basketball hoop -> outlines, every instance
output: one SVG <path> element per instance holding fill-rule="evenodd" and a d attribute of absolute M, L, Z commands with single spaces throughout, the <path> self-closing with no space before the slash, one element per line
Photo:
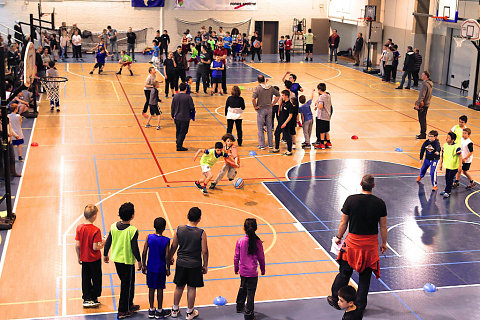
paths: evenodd
<path fill-rule="evenodd" d="M 29 87 L 32 85 L 35 78 L 36 69 L 35 60 L 36 55 L 34 45 L 31 41 L 27 45 L 25 52 L 24 59 L 24 77 L 23 81 L 25 86 Z"/>
<path fill-rule="evenodd" d="M 39 79 L 43 88 L 44 88 L 47 94 L 47 96 L 50 101 L 59 102 L 59 98 L 60 90 L 64 88 L 68 79 L 65 77 L 40 77 Z"/>

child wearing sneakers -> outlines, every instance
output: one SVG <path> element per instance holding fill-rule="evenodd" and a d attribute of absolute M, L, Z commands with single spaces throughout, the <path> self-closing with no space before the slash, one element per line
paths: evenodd
<path fill-rule="evenodd" d="M 163 113 L 159 110 L 158 104 L 160 100 L 159 97 L 159 92 L 158 90 L 160 83 L 159 81 L 155 81 L 154 86 L 151 91 L 150 95 L 149 102 L 150 115 L 148 116 L 147 123 L 144 128 L 151 128 L 150 121 L 155 114 L 157 117 L 157 123 L 156 130 L 160 130 L 160 123 L 161 117 L 159 116 Z"/>
<path fill-rule="evenodd" d="M 438 131 L 433 130 L 428 133 L 428 138 L 423 144 L 420 151 L 420 162 L 424 161 L 420 171 L 420 175 L 416 178 L 418 183 L 424 177 L 426 173 L 428 168 L 430 167 L 430 171 L 432 186 L 432 191 L 436 191 L 438 189 L 437 184 L 437 168 L 438 162 L 440 158 L 441 147 L 438 138 Z M 425 160 L 422 159 L 425 153 Z"/>
<path fill-rule="evenodd" d="M 292 149 L 296 149 L 296 129 L 297 125 L 300 126 L 302 125 L 297 121 L 299 112 L 299 102 L 297 98 L 295 97 L 291 97 L 290 100 L 291 103 L 293 108 L 292 109 L 292 121 L 289 122 L 290 127 L 290 131 L 292 142 Z"/>
<path fill-rule="evenodd" d="M 51 91 L 52 90 L 56 91 L 55 95 L 56 99 L 50 100 L 51 111 L 53 111 L 55 106 L 58 113 L 60 110 L 59 105 L 59 84 L 57 83 L 52 83 L 51 85 L 52 87 Z M 51 61 L 48 64 L 48 68 L 46 72 L 46 76 L 49 77 L 59 77 L 59 73 L 57 69 L 55 67 L 55 62 Z"/>
<path fill-rule="evenodd" d="M 132 58 L 128 55 L 127 55 L 125 50 L 122 50 L 121 53 L 121 58 L 119 62 L 120 66 L 120 68 L 118 72 L 115 74 L 120 75 L 121 75 L 123 67 L 127 67 L 127 68 L 129 71 L 131 76 L 133 76 L 133 73 L 131 69 L 131 65 L 133 62 Z"/>
<path fill-rule="evenodd" d="M 461 142 L 462 158 L 462 170 L 457 173 L 455 183 L 454 181 L 453 188 L 458 187 L 460 178 L 462 172 L 469 180 L 470 184 L 465 188 L 469 189 L 474 187 L 477 185 L 468 172 L 470 169 L 471 163 L 473 159 L 473 143 L 470 138 L 471 132 L 471 128 L 464 128 L 462 134 Z"/>
<path fill-rule="evenodd" d="M 155 233 L 147 236 L 142 256 L 142 273 L 146 275 L 147 285 L 149 289 L 149 300 L 150 308 L 148 312 L 148 317 L 151 318 L 162 319 L 170 316 L 171 312 L 170 310 L 162 308 L 163 302 L 163 290 L 165 289 L 166 277 L 170 275 L 170 265 L 169 261 L 170 247 L 170 240 L 168 237 L 162 236 L 166 226 L 166 219 L 159 217 L 154 220 Z M 155 290 L 157 293 L 157 298 L 158 308 L 155 310 L 154 303 Z M 148 255 L 148 263 L 147 260 L 147 253 Z"/>
<path fill-rule="evenodd" d="M 101 250 L 104 246 L 105 242 L 102 238 L 100 229 L 93 224 L 97 217 L 98 209 L 94 204 L 90 204 L 85 207 L 84 212 L 85 222 L 77 226 L 75 239 L 78 262 L 82 267 L 82 278 L 83 308 L 99 307 L 98 297 L 101 296 L 102 287 Z"/>
<path fill-rule="evenodd" d="M 221 56 L 217 55 L 212 63 L 210 68 L 212 71 L 212 84 L 213 82 L 211 94 L 212 96 L 214 95 L 217 88 L 222 81 L 222 74 L 224 69 L 224 65 L 222 61 L 221 60 Z M 223 96 L 222 90 L 218 90 L 219 94 Z"/>
<path fill-rule="evenodd" d="M 332 147 L 329 134 L 330 128 L 330 122 L 333 109 L 332 108 L 331 98 L 330 94 L 326 90 L 326 83 L 320 83 L 317 87 L 319 95 L 315 108 L 316 114 L 316 134 L 317 140 L 315 144 L 315 149 L 323 149 Z"/>
<path fill-rule="evenodd" d="M 207 195 L 208 193 L 206 186 L 213 176 L 212 177 L 211 169 L 215 164 L 220 157 L 228 158 L 228 154 L 223 152 L 223 142 L 216 142 L 214 149 L 198 149 L 193 159 L 195 162 L 200 153 L 203 153 L 200 162 L 201 167 L 203 176 L 198 180 L 194 182 L 198 189 L 202 191 L 204 195 Z"/>
<path fill-rule="evenodd" d="M 311 99 L 307 101 L 304 95 L 299 96 L 299 101 L 302 105 L 299 108 L 304 136 L 305 141 L 302 144 L 302 148 L 311 148 L 310 139 L 312 131 L 313 121 L 313 115 L 311 109 L 311 103 L 313 99 L 315 91 L 313 89 Z"/>
<path fill-rule="evenodd" d="M 338 305 L 340 309 L 345 310 L 342 320 L 361 320 L 363 317 L 363 313 L 356 307 L 355 303 L 357 294 L 355 288 L 349 285 L 339 289 L 338 294 L 339 299 L 338 301 Z"/>
<path fill-rule="evenodd" d="M 462 154 L 460 145 L 455 143 L 456 137 L 455 133 L 449 131 L 447 135 L 446 142 L 442 148 L 440 160 L 438 165 L 440 172 L 445 165 L 445 176 L 446 186 L 444 191 L 440 193 L 445 198 L 450 197 L 452 186 L 460 164 L 462 160 Z"/>
<path fill-rule="evenodd" d="M 455 143 L 458 144 L 460 144 L 463 133 L 463 129 L 466 128 L 466 124 L 468 121 L 468 117 L 465 115 L 463 115 L 459 117 L 458 124 L 452 127 L 451 132 L 455 133 L 457 138 L 456 139 Z"/>
<path fill-rule="evenodd" d="M 281 39 L 279 40 L 278 47 L 279 52 L 280 62 L 284 62 L 285 56 L 285 41 L 284 36 L 281 36 Z"/>
<path fill-rule="evenodd" d="M 226 173 L 229 181 L 233 181 L 233 180 L 237 174 L 237 170 L 240 166 L 240 162 L 237 148 L 234 144 L 235 138 L 231 133 L 227 133 L 221 138 L 224 143 L 224 152 L 228 154 L 228 158 L 225 158 L 225 162 L 221 170 L 217 176 L 214 182 L 213 181 L 208 189 L 215 189 L 216 186 L 225 175 Z"/>
<path fill-rule="evenodd" d="M 254 309 L 254 299 L 258 281 L 258 267 L 260 265 L 261 275 L 265 275 L 265 257 L 262 242 L 258 236 L 256 235 L 257 225 L 256 219 L 251 218 L 247 218 L 244 223 L 244 230 L 246 235 L 238 239 L 236 245 L 234 259 L 234 270 L 235 274 L 240 274 L 241 282 L 236 301 L 236 310 L 238 314 L 244 312 L 244 320 L 255 320 Z"/>
<path fill-rule="evenodd" d="M 12 141 L 12 145 L 18 147 L 18 157 L 19 161 L 23 161 L 22 152 L 22 146 L 24 143 L 24 136 L 21 125 L 22 125 L 22 117 L 18 112 L 18 104 L 11 104 L 11 107 L 12 113 L 8 114 L 8 116 L 13 132 L 15 133 L 14 138 Z"/>

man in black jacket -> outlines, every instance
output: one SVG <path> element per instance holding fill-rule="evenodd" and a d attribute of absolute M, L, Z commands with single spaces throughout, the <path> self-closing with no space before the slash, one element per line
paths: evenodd
<path fill-rule="evenodd" d="M 408 50 L 405 57 L 403 70 L 404 72 L 402 76 L 402 79 L 399 86 L 395 89 L 403 89 L 403 86 L 405 82 L 405 79 L 408 75 L 408 81 L 407 85 L 404 89 L 410 89 L 412 74 L 414 72 L 415 68 L 415 55 L 412 47 L 408 45 Z"/>
<path fill-rule="evenodd" d="M 334 29 L 332 35 L 328 38 L 328 42 L 330 50 L 330 57 L 329 62 L 331 63 L 333 59 L 333 54 L 335 57 L 335 63 L 339 62 L 338 61 L 337 56 L 337 51 L 339 44 L 340 38 L 337 33 L 337 31 L 338 30 Z"/>
<path fill-rule="evenodd" d="M 126 35 L 127 35 L 127 54 L 131 56 L 134 62 L 135 60 L 136 62 L 135 55 L 135 51 L 136 35 L 133 31 L 131 27 L 130 26 L 129 30 Z"/>
<path fill-rule="evenodd" d="M 174 120 L 176 127 L 176 151 L 187 151 L 187 148 L 183 147 L 183 143 L 189 128 L 189 124 L 195 111 L 193 100 L 190 95 L 186 94 L 187 84 L 182 82 L 179 87 L 180 92 L 173 97 L 171 105 L 171 116 Z"/>
<path fill-rule="evenodd" d="M 362 33 L 358 33 L 358 34 L 354 47 L 354 56 L 355 62 L 354 66 L 359 66 L 360 58 L 361 53 L 363 48 L 364 40 L 362 36 Z"/>

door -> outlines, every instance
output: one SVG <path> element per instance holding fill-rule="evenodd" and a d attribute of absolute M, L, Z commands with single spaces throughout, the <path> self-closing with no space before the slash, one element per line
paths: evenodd
<path fill-rule="evenodd" d="M 330 27 L 330 23 L 328 19 L 311 19 L 311 26 L 312 32 L 315 36 L 314 41 L 314 45 L 313 54 L 328 54 L 328 44 L 327 39 L 328 41 Z"/>
<path fill-rule="evenodd" d="M 451 37 L 450 46 L 450 52 L 448 70 L 447 77 L 447 85 L 457 88 L 461 88 L 461 83 L 466 80 L 470 80 L 470 71 L 472 58 L 475 56 L 475 49 L 473 45 L 470 41 L 462 41 L 461 46 L 457 46 L 457 43 L 454 37 L 460 37 L 460 30 L 452 28 L 450 33 Z"/>
<path fill-rule="evenodd" d="M 274 54 L 277 52 L 278 30 L 278 21 L 266 21 L 264 22 L 263 31 L 263 47 L 262 52 L 266 54 Z"/>
<path fill-rule="evenodd" d="M 262 47 L 262 54 L 274 54 L 277 52 L 278 32 L 278 21 L 255 21 L 255 31 L 257 31 L 262 39 L 263 44 Z"/>

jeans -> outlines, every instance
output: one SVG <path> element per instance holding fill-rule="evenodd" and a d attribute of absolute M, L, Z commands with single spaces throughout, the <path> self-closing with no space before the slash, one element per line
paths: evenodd
<path fill-rule="evenodd" d="M 258 281 L 258 277 L 245 277 L 241 276 L 241 280 L 240 287 L 238 291 L 236 302 L 237 306 L 237 310 L 243 310 L 245 307 L 244 320 L 254 320 L 254 299 L 257 287 Z"/>
<path fill-rule="evenodd" d="M 177 149 L 183 147 L 183 143 L 188 132 L 189 126 L 190 121 L 173 120 L 175 121 L 176 129 L 176 143 Z"/>
<path fill-rule="evenodd" d="M 257 111 L 257 122 L 258 138 L 259 146 L 265 147 L 265 139 L 264 128 L 266 125 L 267 136 L 268 142 L 268 146 L 271 147 L 273 146 L 273 142 L 272 121 L 272 107 L 260 107 Z"/>
<path fill-rule="evenodd" d="M 243 119 L 237 119 L 235 120 L 231 119 L 227 119 L 227 133 L 232 133 L 234 124 L 235 124 L 237 132 L 237 142 L 239 146 L 241 146 L 243 142 L 242 120 Z"/>
<path fill-rule="evenodd" d="M 61 49 L 61 57 L 59 58 L 63 59 L 67 58 L 67 46 L 62 46 Z"/>
<path fill-rule="evenodd" d="M 135 287 L 135 265 L 124 264 L 115 262 L 116 271 L 121 282 L 120 289 L 120 296 L 118 306 L 118 313 L 124 313 L 130 310 L 130 308 L 133 304 L 134 293 Z"/>
<path fill-rule="evenodd" d="M 282 130 L 281 126 L 283 122 L 281 124 L 280 120 L 279 123 L 276 128 L 275 133 L 275 149 L 279 149 L 280 141 L 280 137 L 283 132 L 283 137 L 287 142 L 287 149 L 290 153 L 292 150 L 292 138 L 290 128 L 288 124 Z M 295 120 L 290 120 L 293 121 Z"/>
<path fill-rule="evenodd" d="M 420 177 L 424 177 L 426 173 L 428 168 L 430 167 L 430 171 L 432 187 L 437 186 L 437 165 L 439 160 L 429 160 L 425 159 L 422 166 L 420 170 Z"/>
<path fill-rule="evenodd" d="M 313 118 L 309 120 L 305 121 L 302 126 L 304 135 L 305 142 L 306 144 L 310 144 L 310 139 L 312 131 L 313 122 Z"/>
<path fill-rule="evenodd" d="M 102 271 L 101 267 L 102 263 L 101 259 L 93 262 L 82 262 L 82 297 L 84 301 L 94 301 L 101 296 L 102 288 Z"/>
<path fill-rule="evenodd" d="M 130 55 L 133 60 L 135 60 L 135 44 L 133 43 L 127 43 L 127 54 Z"/>
<path fill-rule="evenodd" d="M 115 55 L 115 59 L 117 60 L 119 59 L 118 50 L 118 45 L 117 40 L 110 40 L 110 54 L 114 54 Z M 113 56 L 112 59 L 113 61 Z"/>
<path fill-rule="evenodd" d="M 367 305 L 367 300 L 372 272 L 372 268 L 367 268 L 361 273 L 359 273 L 359 277 L 357 293 L 357 298 L 355 303 L 358 309 L 363 312 Z M 336 277 L 332 285 L 331 292 L 332 290 L 332 296 L 335 302 L 338 302 L 338 290 L 348 284 L 353 273 L 353 269 L 345 260 L 339 260 L 339 272 Z"/>
<path fill-rule="evenodd" d="M 284 61 L 285 59 L 285 50 L 283 49 L 279 49 L 279 53 L 280 61 Z"/>
<path fill-rule="evenodd" d="M 403 86 L 405 82 L 405 79 L 408 75 L 408 80 L 406 88 L 410 88 L 412 76 L 412 73 L 408 71 L 404 71 L 399 87 L 403 87 Z"/>
<path fill-rule="evenodd" d="M 254 61 L 255 55 L 256 54 L 257 54 L 259 62 L 260 60 L 261 62 L 261 48 L 254 48 L 252 45 L 251 49 L 252 57 L 252 61 Z"/>
<path fill-rule="evenodd" d="M 228 178 L 231 182 L 234 179 L 237 173 L 237 169 L 231 166 L 226 163 L 225 162 L 221 170 L 218 174 L 214 182 L 216 184 L 218 184 L 223 177 L 224 177 L 226 173 Z"/>
<path fill-rule="evenodd" d="M 291 50 L 285 50 L 286 57 L 285 61 L 288 62 L 292 61 L 291 60 Z"/>
<path fill-rule="evenodd" d="M 332 62 L 333 60 L 333 55 L 335 58 L 336 63 L 338 61 L 337 56 L 337 48 L 330 47 L 330 56 L 329 61 Z"/>
<path fill-rule="evenodd" d="M 445 172 L 445 180 L 446 184 L 445 189 L 445 193 L 451 193 L 453 183 L 455 178 L 458 171 L 458 169 L 453 169 L 455 170 L 450 169 L 446 169 Z"/>
<path fill-rule="evenodd" d="M 144 92 L 146 100 L 142 113 L 146 113 L 148 111 L 150 96 L 151 90 L 144 90 Z"/>
<path fill-rule="evenodd" d="M 425 106 L 419 110 L 418 111 L 418 117 L 420 125 L 420 135 L 425 136 L 426 136 L 427 124 L 426 116 L 427 118 L 428 107 L 425 107 Z"/>

